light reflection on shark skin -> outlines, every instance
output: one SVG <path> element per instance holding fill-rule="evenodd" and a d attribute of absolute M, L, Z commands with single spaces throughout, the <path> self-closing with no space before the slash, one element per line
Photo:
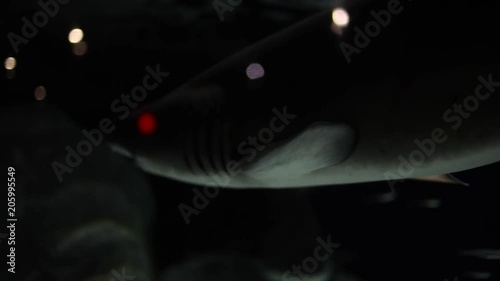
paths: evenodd
<path fill-rule="evenodd" d="M 427 30 L 424 22 L 421 30 L 410 27 L 411 21 L 394 23 L 350 64 L 346 62 L 338 43 L 344 41 L 352 42 L 354 35 L 352 27 L 363 23 L 363 17 L 346 29 L 342 36 L 330 32 L 331 16 L 329 12 L 311 18 L 241 51 L 196 77 L 173 92 L 136 112 L 130 124 L 143 112 L 153 113 L 158 119 L 158 130 L 149 137 L 129 138 L 116 142 L 128 149 L 145 171 L 177 180 L 194 184 L 241 188 L 269 187 L 273 188 L 314 186 L 387 180 L 384 174 L 388 171 L 397 171 L 400 164 L 399 156 L 407 157 L 415 148 L 415 141 L 428 138 L 434 129 L 442 128 L 445 132 L 447 140 L 438 146 L 410 176 L 398 175 L 394 178 L 423 177 L 460 171 L 500 161 L 500 101 L 494 89 L 500 80 L 500 59 L 496 48 L 497 44 L 486 36 L 479 41 L 466 41 L 451 52 L 446 51 L 452 35 L 446 34 L 440 41 L 432 36 L 443 33 L 439 28 Z M 297 116 L 262 149 L 255 158 L 246 165 L 245 160 L 248 155 L 237 146 L 269 125 L 273 109 L 285 110 Z M 459 113 L 444 114 L 456 104 L 461 104 L 466 97 L 477 95 L 478 90 L 483 97 L 489 95 L 469 117 L 462 119 L 457 129 Z M 265 68 L 265 76 L 256 80 L 248 81 L 245 68 L 256 61 Z M 195 170 L 187 165 L 185 143 L 195 143 L 194 156 L 201 169 Z M 217 167 L 215 158 L 229 159 L 237 162 L 235 170 Z M 278 155 L 289 155 L 288 164 L 294 169 L 284 169 L 285 158 L 272 165 L 271 151 Z M 214 181 L 211 173 L 230 173 L 228 180 Z M 428 48 L 419 35 L 433 37 L 435 48 Z M 219 150 L 201 149 L 211 146 L 214 142 L 220 144 Z M 214 124 L 229 128 L 229 132 L 213 129 Z M 321 133 L 310 130 L 322 123 Z M 486 34 L 491 31 L 489 26 L 481 26 Z M 204 133 L 193 136 L 192 132 L 200 129 Z M 451 59 L 462 60 L 450 66 Z M 410 30 L 420 33 L 410 35 Z M 289 145 L 301 141 L 300 145 Z"/>

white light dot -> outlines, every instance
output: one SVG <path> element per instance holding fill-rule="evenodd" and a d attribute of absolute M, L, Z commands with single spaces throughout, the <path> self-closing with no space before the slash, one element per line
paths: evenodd
<path fill-rule="evenodd" d="M 47 94 L 46 88 L 43 86 L 38 86 L 35 90 L 34 95 L 36 100 L 40 100 L 38 101 L 44 100 Z"/>
<path fill-rule="evenodd" d="M 13 70 L 16 66 L 16 59 L 13 57 L 8 57 L 5 61 L 4 65 L 7 70 Z"/>
<path fill-rule="evenodd" d="M 340 27 L 344 27 L 348 25 L 349 23 L 349 15 L 345 9 L 339 8 L 337 8 L 333 10 L 332 15 L 332 19 L 334 23 L 335 24 Z"/>
<path fill-rule="evenodd" d="M 79 28 L 71 30 L 68 36 L 68 38 L 69 42 L 74 43 L 78 43 L 83 39 L 84 35 L 83 31 L 80 29 Z"/>
<path fill-rule="evenodd" d="M 258 79 L 264 76 L 265 75 L 265 71 L 262 65 L 261 65 L 257 63 L 253 63 L 249 65 L 246 70 L 246 73 L 249 79 L 253 80 Z"/>

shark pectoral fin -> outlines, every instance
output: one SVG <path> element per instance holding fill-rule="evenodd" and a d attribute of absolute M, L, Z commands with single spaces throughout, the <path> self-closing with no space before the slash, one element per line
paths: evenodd
<path fill-rule="evenodd" d="M 356 143 L 356 132 L 351 126 L 344 124 L 339 124 L 323 122 L 319 122 L 311 125 L 294 137 L 279 143 L 274 144 L 268 151 L 264 150 L 262 156 L 257 158 L 251 162 L 245 172 L 249 176 L 258 179 L 264 179 L 267 181 L 289 181 L 319 169 L 335 165 L 340 163 L 349 157 L 353 151 Z"/>
<path fill-rule="evenodd" d="M 420 177 L 410 178 L 413 180 L 423 181 L 440 183 L 453 184 L 467 186 L 469 186 L 469 184 L 460 180 L 454 176 L 450 174 L 445 174 L 443 175 L 437 175 L 424 177 Z"/>

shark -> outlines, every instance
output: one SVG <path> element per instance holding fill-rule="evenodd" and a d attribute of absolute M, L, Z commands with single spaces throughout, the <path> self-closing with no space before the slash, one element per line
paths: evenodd
<path fill-rule="evenodd" d="M 200 74 L 168 94 L 138 109 L 125 121 L 127 125 L 112 140 L 115 150 L 132 157 L 138 166 L 148 173 L 191 184 L 232 188 L 288 188 L 403 180 L 411 178 L 425 179 L 437 175 L 443 175 L 491 164 L 500 160 L 500 59 L 497 43 L 489 36 L 479 36 L 492 31 L 493 26 L 470 22 L 479 30 L 476 40 L 465 40 L 460 32 L 450 28 L 450 23 L 429 20 L 443 12 L 439 7 L 427 13 L 428 20 L 421 18 L 426 6 L 416 4 L 393 16 L 391 23 L 377 26 L 382 30 L 377 34 L 369 30 L 374 24 L 373 13 L 351 8 L 345 11 L 351 16 L 348 25 L 336 26 L 331 11 L 322 12 L 258 42 L 234 54 Z"/>

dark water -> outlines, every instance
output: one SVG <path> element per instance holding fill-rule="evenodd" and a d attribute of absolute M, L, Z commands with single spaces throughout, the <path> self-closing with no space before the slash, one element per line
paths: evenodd
<path fill-rule="evenodd" d="M 500 191 L 498 187 L 499 162 L 452 174 L 467 185 L 409 180 L 389 184 L 385 181 L 314 187 L 273 189 L 251 188 L 246 189 L 212 188 L 191 185 L 142 171 L 134 159 L 111 145 L 118 139 L 127 139 L 131 143 L 148 137 L 138 134 L 135 121 L 128 118 L 134 109 L 155 102 L 213 65 L 262 39 L 317 13 L 344 6 L 350 13 L 351 21 L 360 24 L 373 19 L 370 10 L 388 9 L 395 1 L 182 1 L 48 1 L 52 6 L 45 8 L 35 1 L 22 0 L 2 2 L 0 21 L 2 62 L 10 56 L 16 59 L 15 69 L 7 70 L 2 63 L 0 110 L 1 167 L 7 175 L 2 191 L 4 219 L 0 226 L 0 280 L 172 281 L 217 280 L 310 281 L 379 280 L 500 280 Z M 406 70 L 392 78 L 388 91 L 410 89 L 417 74 L 462 67 L 493 68 L 500 61 L 494 41 L 499 4 L 468 1 L 401 1 L 402 12 L 391 16 L 391 22 L 364 47 L 352 55 L 353 64 L 344 64 L 347 73 L 357 68 L 369 82 L 372 72 L 386 73 L 378 53 L 392 53 L 391 64 Z M 312 95 L 307 91 L 334 79 L 320 69 L 302 69 L 300 65 L 314 65 L 307 57 L 318 59 L 327 48 L 323 45 L 316 53 L 289 53 L 290 61 L 276 60 L 279 66 L 248 69 L 249 80 L 216 82 L 228 84 L 238 93 L 251 94 L 272 84 L 259 76 L 272 77 L 297 89 L 287 98 L 296 104 L 302 104 L 304 113 L 323 106 L 318 94 Z M 217 113 L 241 116 L 250 112 L 248 127 L 260 129 L 255 120 L 268 120 L 269 113 L 239 107 Z M 148 82 L 151 86 L 143 100 L 129 103 L 120 95 L 130 94 L 137 85 L 144 85 L 144 75 L 150 75 Z M 270 90 L 269 99 L 237 102 L 238 106 L 280 103 Z M 68 42 L 68 33 L 74 28 L 82 28 L 85 44 Z M 421 36 L 410 41 L 387 38 L 399 32 Z M 34 99 L 37 86 L 44 86 L 47 91 L 43 100 Z M 299 40 L 295 49 L 314 50 L 307 40 Z M 150 70 L 158 66 L 169 76 L 155 76 Z M 297 79 L 301 74 L 318 84 L 302 84 Z M 212 99 L 196 111 L 213 110 Z M 478 135 L 488 138 L 492 129 L 486 126 Z M 171 115 L 185 117 L 186 113 L 178 108 Z M 357 85 L 355 77 L 345 76 L 348 82 Z M 477 151 L 481 148 L 465 146 L 464 151 Z M 24 16 L 36 29 L 25 27 Z M 450 89 L 461 91 L 458 80 Z M 499 120 L 485 120 L 484 124 L 498 124 Z M 305 126 L 309 120 L 298 120 L 298 126 Z M 284 75 L 285 70 L 294 73 L 293 79 Z M 425 30 L 438 29 L 425 38 Z M 395 104 L 405 104 L 404 99 L 396 99 Z M 419 103 L 431 105 L 435 99 Z M 313 119 L 319 113 L 308 112 Z"/>

